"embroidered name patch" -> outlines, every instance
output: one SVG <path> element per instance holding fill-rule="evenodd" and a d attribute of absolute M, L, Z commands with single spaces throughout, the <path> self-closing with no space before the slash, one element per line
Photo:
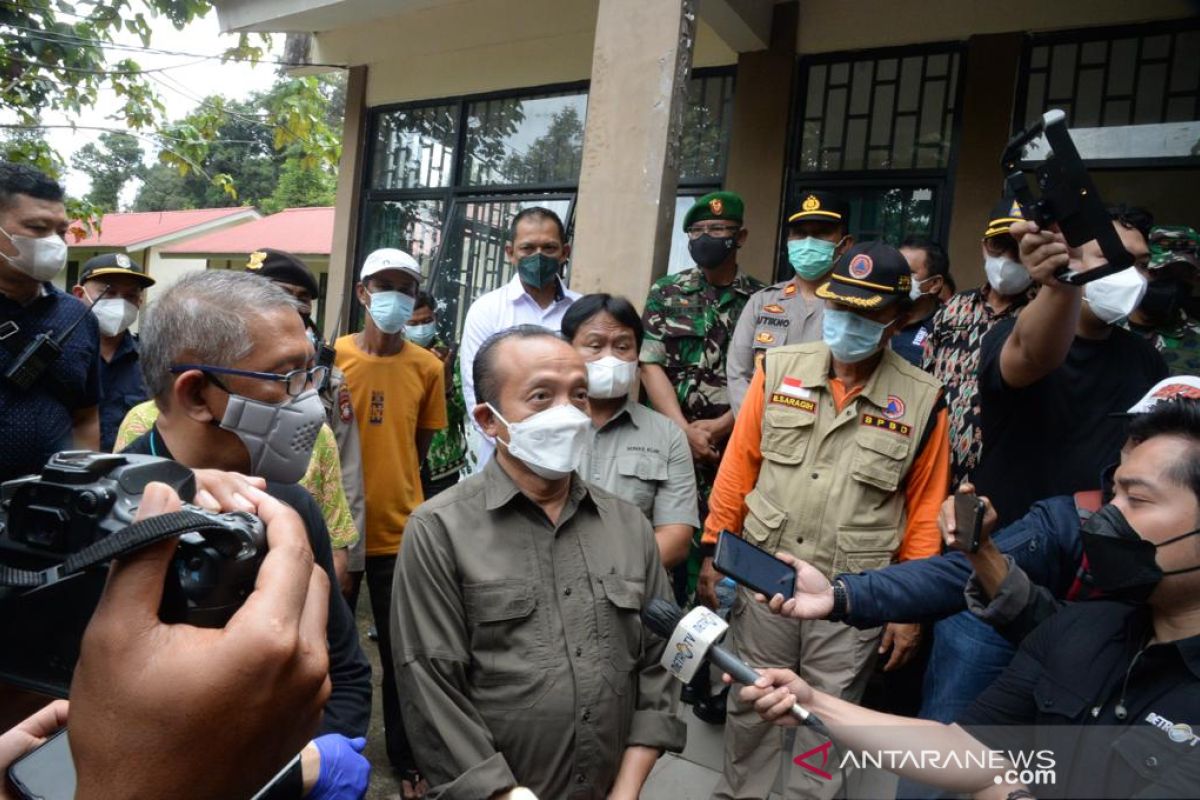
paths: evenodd
<path fill-rule="evenodd" d="M 882 416 L 878 416 L 873 414 L 862 414 L 861 421 L 862 425 L 892 432 L 904 436 L 911 436 L 911 428 L 909 425 L 890 420 Z"/>
<path fill-rule="evenodd" d="M 815 401 L 806 399 L 796 398 L 780 392 L 776 392 L 771 395 L 770 402 L 773 404 L 778 404 L 801 410 L 810 413 L 815 413 L 817 405 Z"/>

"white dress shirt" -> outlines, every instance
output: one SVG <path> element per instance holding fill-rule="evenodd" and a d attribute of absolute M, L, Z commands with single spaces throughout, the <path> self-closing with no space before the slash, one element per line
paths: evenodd
<path fill-rule="evenodd" d="M 463 392 L 468 417 L 475 426 L 472 412 L 476 404 L 473 369 L 475 356 L 482 344 L 492 335 L 517 325 L 534 324 L 558 332 L 565 312 L 581 295 L 568 289 L 560 284 L 561 296 L 543 309 L 525 290 L 517 274 L 508 283 L 477 298 L 467 311 L 459 352 Z M 482 431 L 476 430 L 467 438 L 472 442 L 476 460 L 474 471 L 481 470 L 494 451 L 494 444 Z"/>

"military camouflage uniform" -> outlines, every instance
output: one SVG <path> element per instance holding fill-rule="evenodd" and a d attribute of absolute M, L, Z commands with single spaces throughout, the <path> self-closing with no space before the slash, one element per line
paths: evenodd
<path fill-rule="evenodd" d="M 1188 316 L 1181 314 L 1175 324 L 1152 328 L 1128 323 L 1129 329 L 1151 341 L 1162 356 L 1167 365 L 1170 375 L 1200 375 L 1200 322 Z"/>
<path fill-rule="evenodd" d="M 643 316 L 645 337 L 640 354 L 640 362 L 660 365 L 675 388 L 683 416 L 689 421 L 718 418 L 731 409 L 726 374 L 726 355 L 737 322 L 751 295 L 765 286 L 759 280 L 740 272 L 731 284 L 723 287 L 712 286 L 698 267 L 659 279 L 650 289 Z M 706 499 L 716 473 L 716 465 L 696 463 L 697 486 L 702 502 Z"/>
<path fill-rule="evenodd" d="M 460 371 L 456 362 L 452 370 L 452 382 L 447 385 L 446 402 L 448 425 L 433 435 L 423 468 L 423 473 L 428 472 L 428 482 L 439 483 L 459 476 L 460 471 L 467 465 L 467 445 L 465 431 L 466 410 Z M 440 358 L 452 349 L 438 337 L 427 348 Z"/>

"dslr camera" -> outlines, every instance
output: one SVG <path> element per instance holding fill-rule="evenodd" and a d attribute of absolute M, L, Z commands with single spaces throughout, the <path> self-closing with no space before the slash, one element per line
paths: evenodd
<path fill-rule="evenodd" d="M 174 461 L 146 455 L 70 451 L 54 454 L 41 473 L 0 484 L 0 643 L 0 681 L 49 694 L 66 696 L 82 636 L 104 586 L 107 560 L 136 549 L 153 539 L 125 542 L 121 533 L 133 524 L 145 487 L 151 482 L 167 483 L 187 502 L 196 494 L 193 472 Z M 162 621 L 221 628 L 253 589 L 259 567 L 266 553 L 265 527 L 256 516 L 242 512 L 213 513 L 184 503 L 186 514 L 176 516 L 180 528 L 177 550 L 166 577 L 160 615 Z"/>

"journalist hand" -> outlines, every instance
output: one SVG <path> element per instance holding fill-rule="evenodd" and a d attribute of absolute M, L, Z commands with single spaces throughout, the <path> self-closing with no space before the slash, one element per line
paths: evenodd
<path fill-rule="evenodd" d="M 165 575 L 176 547 L 173 541 L 156 544 L 113 563 L 105 590 L 84 635 L 71 689 L 71 744 L 78 777 L 77 798 L 115 800 L 138 797 L 206 798 L 249 796 L 266 783 L 313 736 L 330 689 L 326 635 L 329 583 L 324 571 L 315 568 L 303 525 L 293 510 L 250 485 L 244 496 L 264 522 L 269 547 L 252 593 L 223 630 L 163 624 L 158 617 Z M 155 482 L 146 487 L 138 518 L 179 510 L 181 501 L 171 488 Z"/>
<path fill-rule="evenodd" d="M 236 510 L 254 513 L 254 504 L 246 497 L 251 488 L 265 489 L 266 483 L 262 477 L 244 475 L 240 473 L 211 469 L 193 469 L 198 488 L 193 503 L 207 510 L 215 512 Z"/>
<path fill-rule="evenodd" d="M 963 482 L 958 488 L 957 492 L 947 497 L 940 508 L 937 520 L 938 527 L 946 547 L 955 550 L 957 546 L 955 535 L 957 528 L 955 508 L 955 497 L 959 494 L 975 494 L 975 486 L 968 482 Z M 998 515 L 990 499 L 985 496 L 979 498 L 984 505 L 980 537 L 980 549 L 991 545 L 991 535 L 998 526 Z"/>
<path fill-rule="evenodd" d="M 826 619 L 833 610 L 833 592 L 831 583 L 824 574 L 807 562 L 783 552 L 777 552 L 775 557 L 794 567 L 796 571 L 796 578 L 792 598 L 785 600 L 780 593 L 769 599 L 761 594 L 755 594 L 756 601 L 767 604 L 770 611 L 783 616 L 800 620 Z"/>
<path fill-rule="evenodd" d="M 1019 221 L 1011 226 L 1010 233 L 1018 242 L 1021 263 L 1030 274 L 1034 282 L 1044 286 L 1067 287 L 1055 278 L 1055 274 L 1064 268 L 1075 270 L 1080 268 L 1078 251 L 1070 248 L 1062 234 L 1056 230 L 1043 230 L 1033 221 Z"/>
<path fill-rule="evenodd" d="M 363 796 L 369 783 L 371 764 L 361 754 L 366 745 L 366 739 L 361 737 L 350 739 L 340 734 L 326 734 L 310 742 L 301 753 L 304 796 L 307 800 L 357 800 Z"/>
<path fill-rule="evenodd" d="M 68 701 L 59 700 L 49 704 L 30 716 L 14 727 L 0 735 L 0 800 L 18 800 L 17 796 L 8 792 L 8 783 L 3 776 L 14 762 L 43 743 L 51 735 L 67 724 L 68 710 Z"/>
<path fill-rule="evenodd" d="M 752 686 L 745 686 L 738 690 L 738 699 L 745 704 L 752 704 L 755 710 L 764 720 L 786 727 L 795 727 L 801 723 L 791 714 L 792 706 L 797 703 L 803 706 L 811 706 L 813 698 L 813 688 L 795 674 L 792 670 L 771 668 L 757 670 L 762 677 Z M 722 680 L 727 684 L 732 684 L 732 677 L 725 673 Z"/>

